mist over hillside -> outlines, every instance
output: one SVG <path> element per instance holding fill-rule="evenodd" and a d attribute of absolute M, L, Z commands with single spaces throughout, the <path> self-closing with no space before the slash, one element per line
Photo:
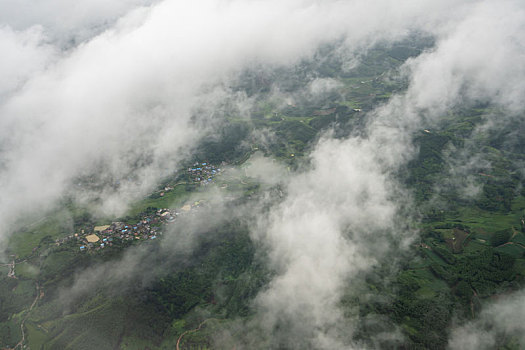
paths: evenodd
<path fill-rule="evenodd" d="M 525 260 L 525 46 L 525 5 L 520 1 L 386 1 L 240 0 L 79 2 L 73 7 L 61 1 L 8 3 L 0 0 L 0 267 L 0 346 L 7 348 L 60 349 L 208 349 L 381 349 L 385 348 L 518 349 L 525 345 L 523 319 Z"/>

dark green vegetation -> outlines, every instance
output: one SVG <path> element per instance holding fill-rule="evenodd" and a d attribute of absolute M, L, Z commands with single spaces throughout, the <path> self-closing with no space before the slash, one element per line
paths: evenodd
<path fill-rule="evenodd" d="M 254 314 L 252 300 L 265 286 L 272 274 L 264 264 L 264 250 L 254 246 L 246 223 L 233 219 L 197 233 L 195 243 L 179 254 L 164 250 L 161 242 L 150 242 L 146 245 L 118 244 L 99 252 L 80 253 L 74 243 L 56 246 L 55 240 L 108 219 L 94 219 L 86 211 L 66 202 L 62 207 L 34 224 L 23 225 L 10 242 L 10 253 L 15 255 L 17 279 L 7 277 L 9 266 L 0 266 L 0 346 L 14 346 L 22 339 L 21 322 L 30 349 L 174 349 L 178 339 L 186 331 L 199 329 L 184 335 L 180 343 L 183 348 L 212 348 L 220 334 L 227 329 L 234 339 L 244 337 L 235 327 L 236 322 L 249 322 Z M 439 125 L 431 124 L 413 135 L 418 154 L 397 176 L 412 192 L 422 219 L 418 222 L 420 237 L 399 260 L 400 269 L 392 272 L 390 261 L 380 262 L 378 268 L 366 276 L 362 294 L 352 294 L 351 288 L 341 304 L 349 318 L 358 317 L 360 326 L 353 337 L 361 343 L 377 347 L 377 334 L 401 329 L 404 340 L 381 340 L 380 347 L 445 349 L 453 319 L 463 322 L 472 319 L 491 297 L 516 290 L 523 286 L 525 271 L 525 195 L 519 166 L 525 159 L 524 123 L 516 120 L 489 130 L 476 131 L 489 115 L 504 113 L 482 104 L 450 110 Z M 407 58 L 418 54 L 433 42 L 421 38 L 391 47 L 378 47 L 370 51 L 356 69 L 341 71 L 341 61 L 327 46 L 316 57 L 293 68 L 256 68 L 243 72 L 233 90 L 244 92 L 256 102 L 250 119 L 243 118 L 232 106 L 220 111 L 225 121 L 218 123 L 217 134 L 204 137 L 188 164 L 198 160 L 240 166 L 255 150 L 277 159 L 293 168 L 300 168 L 313 143 L 326 131 L 331 130 L 336 138 L 363 131 L 366 113 L 406 87 L 393 73 Z M 135 204 L 122 221 L 137 221 L 142 213 L 169 206 L 179 207 L 201 190 L 180 174 L 166 182 L 176 187 L 163 197 L 155 194 Z M 218 179 L 217 183 L 241 194 L 241 202 L 257 196 L 262 188 L 242 176 Z M 313 99 L 301 91 L 313 77 L 336 79 L 341 85 L 335 90 Z M 294 100 L 289 103 L 275 100 L 270 96 L 274 85 Z M 83 271 L 93 272 L 86 285 L 75 285 L 76 276 Z M 119 281 L 120 272 L 132 269 L 135 273 Z M 224 347 L 233 348 L 236 342 L 222 339 Z M 125 259 L 131 251 L 136 257 L 131 261 Z M 468 150 L 462 160 L 461 149 Z"/>
<path fill-rule="evenodd" d="M 495 295 L 508 293 L 522 288 L 524 280 L 525 247 L 522 243 L 525 238 L 522 222 L 525 212 L 525 198 L 522 193 L 523 179 L 520 174 L 519 164 L 525 156 L 522 140 L 512 133 L 504 140 L 495 141 L 502 134 L 501 130 L 478 133 L 474 130 L 487 114 L 500 112 L 484 108 L 456 110 L 437 128 L 425 131 L 415 138 L 419 151 L 419 156 L 410 163 L 406 172 L 407 185 L 415 191 L 416 201 L 422 209 L 421 239 L 416 248 L 417 254 L 407 260 L 405 269 L 399 275 L 393 287 L 392 301 L 386 311 L 396 323 L 401 325 L 413 345 L 424 348 L 446 348 L 451 319 L 469 320 L 477 315 L 483 303 Z M 455 173 L 446 152 L 467 146 L 472 151 L 457 166 L 474 163 L 471 168 L 463 173 L 460 169 Z M 479 194 L 470 197 L 464 193 L 466 176 L 470 176 Z M 512 125 L 502 125 L 505 130 Z"/>
<path fill-rule="evenodd" d="M 26 337 L 33 348 L 113 349 L 117 347 L 134 348 L 138 339 L 149 346 L 172 349 L 183 328 L 195 327 L 206 314 L 222 319 L 247 315 L 249 311 L 249 302 L 265 282 L 267 275 L 264 268 L 255 260 L 255 249 L 245 227 L 234 221 L 202 233 L 190 256 L 172 257 L 155 243 L 141 247 L 143 251 L 135 253 L 141 262 L 136 268 L 144 273 L 143 265 L 151 265 L 150 272 L 156 279 L 147 283 L 142 280 L 143 276 L 126 280 L 126 289 L 112 280 L 116 269 L 123 269 L 122 264 L 109 267 L 103 263 L 121 259 L 123 250 L 109 250 L 96 254 L 79 253 L 67 246 L 48 250 L 47 256 L 32 259 L 20 264 L 39 266 L 39 271 L 31 275 L 21 268 L 17 279 L 2 277 L 1 329 L 3 345 L 14 346 L 21 338 L 19 323 L 25 317 Z M 87 268 L 102 272 L 89 280 L 90 290 L 63 294 L 74 284 L 74 273 Z M 38 306 L 29 312 L 28 306 L 38 296 Z M 46 293 L 37 296 L 35 288 L 37 283 Z"/>

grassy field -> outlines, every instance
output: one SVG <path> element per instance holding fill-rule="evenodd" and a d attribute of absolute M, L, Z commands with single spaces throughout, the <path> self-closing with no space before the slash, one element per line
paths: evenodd
<path fill-rule="evenodd" d="M 464 250 L 464 253 L 478 253 L 486 249 L 490 245 L 487 243 L 483 243 L 478 241 L 472 240 L 466 246 Z"/>
<path fill-rule="evenodd" d="M 37 278 L 41 269 L 37 266 L 32 264 L 26 261 L 26 262 L 17 263 L 16 266 L 15 272 L 16 272 L 17 277 L 24 279 L 31 279 L 33 280 Z"/>
<path fill-rule="evenodd" d="M 522 245 L 525 246 L 525 235 L 523 232 L 519 232 L 519 231 L 509 240 L 511 241 Z"/>
<path fill-rule="evenodd" d="M 446 266 L 447 264 L 446 262 L 431 250 L 430 249 L 422 248 L 421 249 L 424 253 L 425 256 L 429 259 L 430 263 L 436 263 L 443 266 Z"/>
<path fill-rule="evenodd" d="M 64 348 L 68 346 L 75 349 L 92 349 L 96 347 L 98 349 L 114 349 L 118 343 L 124 327 L 126 323 L 124 319 L 125 314 L 122 311 L 121 304 L 109 301 L 88 312 L 69 315 L 52 323 L 48 323 L 49 334 L 53 340 L 44 348 L 49 349 L 53 349 Z"/>
<path fill-rule="evenodd" d="M 186 190 L 186 184 L 180 184 L 175 186 L 173 190 L 166 192 L 164 196 L 156 198 L 147 198 L 138 202 L 131 206 L 131 207 L 127 214 L 128 215 L 133 217 L 144 211 L 149 207 L 160 208 L 179 208 L 184 205 L 185 201 L 189 199 L 192 193 Z"/>
<path fill-rule="evenodd" d="M 411 271 L 413 277 L 417 279 L 421 287 L 414 293 L 420 298 L 430 298 L 434 297 L 438 293 L 443 292 L 447 292 L 449 289 L 448 285 L 443 281 L 435 278 L 435 277 L 429 269 L 424 268 Z"/>
<path fill-rule="evenodd" d="M 484 230 L 489 232 L 502 230 L 514 226 L 519 225 L 519 213 L 514 211 L 509 213 L 488 212 L 475 207 L 467 207 L 462 209 L 461 207 L 458 222 L 473 228 L 481 228 Z"/>
<path fill-rule="evenodd" d="M 525 249 L 522 247 L 515 244 L 505 244 L 505 245 L 495 248 L 496 253 L 497 252 L 502 252 L 507 254 L 513 257 L 514 258 L 521 258 L 523 257 L 525 253 Z"/>
<path fill-rule="evenodd" d="M 52 216 L 37 226 L 26 231 L 18 232 L 12 235 L 9 242 L 9 250 L 15 254 L 20 259 L 26 258 L 33 253 L 33 249 L 39 246 L 45 238 L 49 238 L 52 242 L 56 239 L 71 233 L 71 231 L 66 231 L 62 220 L 61 222 L 62 216 L 60 213 Z"/>
<path fill-rule="evenodd" d="M 47 332 L 40 327 L 30 322 L 25 322 L 27 342 L 31 350 L 41 350 L 45 342 L 49 340 Z"/>
<path fill-rule="evenodd" d="M 33 281 L 29 280 L 19 280 L 19 281 L 16 287 L 13 291 L 17 295 L 29 296 L 34 297 L 35 293 L 35 285 Z"/>
<path fill-rule="evenodd" d="M 0 345 L 5 346 L 14 347 L 18 343 L 22 336 L 19 324 L 19 318 L 13 318 L 5 322 L 0 323 Z"/>

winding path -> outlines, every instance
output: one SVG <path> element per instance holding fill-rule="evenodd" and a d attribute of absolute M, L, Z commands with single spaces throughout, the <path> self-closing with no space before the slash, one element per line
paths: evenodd
<path fill-rule="evenodd" d="M 24 328 L 25 322 L 35 305 L 36 305 L 37 301 L 43 297 L 43 291 L 40 290 L 40 287 L 38 283 L 36 283 L 36 295 L 34 300 L 27 312 L 20 325 L 22 335 L 22 339 L 15 346 L 12 350 L 16 350 L 19 346 L 22 350 L 25 340 L 25 333 Z"/>
<path fill-rule="evenodd" d="M 213 320 L 215 320 L 215 318 L 210 318 L 201 322 L 197 328 L 183 332 L 179 337 L 176 344 L 176 350 L 180 350 L 180 343 L 184 335 L 195 332 L 199 331 L 204 324 L 208 321 Z"/>
<path fill-rule="evenodd" d="M 507 242 L 505 243 L 500 245 L 495 248 L 497 248 L 509 245 L 515 245 L 519 246 L 524 249 L 525 249 L 525 246 L 523 244 L 516 242 Z"/>

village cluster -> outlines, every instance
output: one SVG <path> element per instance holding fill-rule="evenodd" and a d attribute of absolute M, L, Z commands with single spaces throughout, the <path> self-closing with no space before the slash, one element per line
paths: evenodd
<path fill-rule="evenodd" d="M 172 209 L 158 209 L 155 213 L 142 217 L 141 220 L 135 223 L 113 222 L 108 225 L 96 226 L 91 230 L 81 230 L 81 232 L 73 234 L 61 239 L 56 240 L 57 246 L 71 240 L 76 240 L 80 243 L 79 251 L 98 250 L 112 246 L 116 240 L 127 241 L 139 241 L 154 240 L 163 235 L 162 224 L 170 224 L 175 222 L 178 216 L 183 215 L 199 207 L 200 203 L 196 201 L 193 205 L 187 204 L 178 210 Z"/>
<path fill-rule="evenodd" d="M 219 174 L 221 171 L 221 169 L 217 167 L 206 162 L 201 163 L 197 162 L 187 169 L 189 177 L 189 182 L 195 184 L 206 185 L 210 184 L 213 180 L 214 176 Z M 158 191 L 159 195 L 162 197 L 168 192 L 174 189 L 174 187 L 168 185 Z"/>
<path fill-rule="evenodd" d="M 162 225 L 175 222 L 177 217 L 199 207 L 200 203 L 198 201 L 192 205 L 188 204 L 177 210 L 173 209 L 158 209 L 155 213 L 148 215 L 142 217 L 140 221 L 135 223 L 113 222 L 108 225 L 96 226 L 92 229 L 85 229 L 78 233 L 56 240 L 56 244 L 59 245 L 71 240 L 75 240 L 79 242 L 79 250 L 82 251 L 103 249 L 112 246 L 116 240 L 125 241 L 139 241 L 154 240 L 162 235 Z M 188 168 L 188 173 L 192 182 L 204 185 L 211 183 L 215 175 L 219 174 L 221 169 L 206 162 L 195 162 L 192 167 Z M 173 189 L 170 185 L 161 190 L 160 196 Z"/>
<path fill-rule="evenodd" d="M 214 176 L 220 173 L 221 169 L 216 167 L 215 166 L 205 162 L 201 163 L 195 162 L 192 167 L 188 168 L 188 172 L 192 181 L 198 183 L 202 185 L 206 185 L 212 181 Z"/>

